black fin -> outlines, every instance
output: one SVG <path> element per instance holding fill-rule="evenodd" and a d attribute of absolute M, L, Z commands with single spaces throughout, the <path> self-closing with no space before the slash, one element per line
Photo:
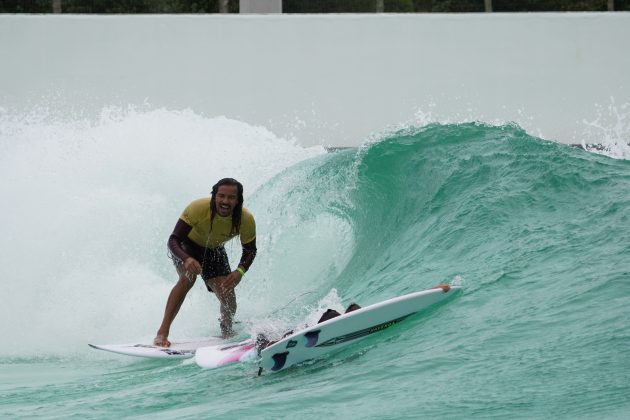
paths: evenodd
<path fill-rule="evenodd" d="M 356 310 L 361 308 L 362 307 L 355 303 L 351 303 L 347 308 L 345 312 L 346 313 L 348 313 Z"/>
<path fill-rule="evenodd" d="M 326 321 L 333 318 L 341 315 L 340 313 L 333 309 L 327 309 L 325 313 L 321 316 L 318 322 L 319 323 Z"/>

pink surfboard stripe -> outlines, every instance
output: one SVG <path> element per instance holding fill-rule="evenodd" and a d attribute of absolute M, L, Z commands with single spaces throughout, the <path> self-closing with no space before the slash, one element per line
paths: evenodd
<path fill-rule="evenodd" d="M 255 347 L 255 344 L 252 344 L 237 348 L 231 351 L 231 354 L 229 355 L 221 361 L 220 365 L 224 365 L 240 361 L 240 358 L 246 353 L 250 350 Z"/>

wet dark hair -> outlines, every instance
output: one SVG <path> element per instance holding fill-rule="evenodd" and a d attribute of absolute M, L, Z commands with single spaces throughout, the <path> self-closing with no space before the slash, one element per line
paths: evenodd
<path fill-rule="evenodd" d="M 212 223 L 217 213 L 216 200 L 216 195 L 218 192 L 219 187 L 226 185 L 231 186 L 237 186 L 237 199 L 238 201 L 233 210 L 232 217 L 232 222 L 231 233 L 238 234 L 240 230 L 242 216 L 243 194 L 243 184 L 232 178 L 223 178 L 216 183 L 212 188 L 210 204 L 211 214 L 211 221 L 210 230 L 212 230 Z"/>

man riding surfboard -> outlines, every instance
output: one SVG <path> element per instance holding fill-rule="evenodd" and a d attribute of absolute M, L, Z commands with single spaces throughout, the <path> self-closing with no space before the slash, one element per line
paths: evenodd
<path fill-rule="evenodd" d="M 254 217 L 243 205 L 243 185 L 232 178 L 223 178 L 213 186 L 210 199 L 204 198 L 193 201 L 185 208 L 168 240 L 168 248 L 179 278 L 168 297 L 163 319 L 154 340 L 154 346 L 170 347 L 168 339 L 170 328 L 188 292 L 194 284 L 198 275 L 202 277 L 208 290 L 216 295 L 220 303 L 220 319 L 221 337 L 228 338 L 234 335 L 232 328 L 233 318 L 237 308 L 235 289 L 254 260 L 257 251 L 256 244 L 256 229 Z M 242 256 L 236 270 L 231 271 L 224 244 L 239 235 L 242 246 Z"/>

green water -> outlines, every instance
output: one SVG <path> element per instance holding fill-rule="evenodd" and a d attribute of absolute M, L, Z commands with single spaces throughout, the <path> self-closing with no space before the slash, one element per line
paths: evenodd
<path fill-rule="evenodd" d="M 461 284 L 464 290 L 458 297 L 344 350 L 279 373 L 257 376 L 256 363 L 237 364 L 218 370 L 201 370 L 192 362 L 159 362 L 121 357 L 91 350 L 84 343 L 113 335 L 83 329 L 72 344 L 49 350 L 5 352 L 0 367 L 0 417 L 275 418 L 624 418 L 630 417 L 630 163 L 531 137 L 517 127 L 459 124 L 407 129 L 361 148 L 307 158 L 263 182 L 247 199 L 247 206 L 256 214 L 259 234 L 259 257 L 239 295 L 239 315 L 245 335 L 264 324 L 295 325 L 328 305 L 367 304 L 445 282 Z M 161 307 L 174 278 L 162 253 L 147 263 L 159 267 L 157 304 L 134 310 L 139 323 L 157 327 L 156 315 L 146 320 L 142 313 Z M 199 288 L 199 298 L 183 309 L 188 314 L 216 307 Z M 103 329 L 122 328 L 115 317 L 100 324 Z M 105 295 L 98 304 L 113 308 L 118 298 Z M 127 294 L 146 286 L 129 283 Z M 180 334 L 191 331 L 175 321 Z M 77 318 L 89 311 L 79 306 Z"/>

